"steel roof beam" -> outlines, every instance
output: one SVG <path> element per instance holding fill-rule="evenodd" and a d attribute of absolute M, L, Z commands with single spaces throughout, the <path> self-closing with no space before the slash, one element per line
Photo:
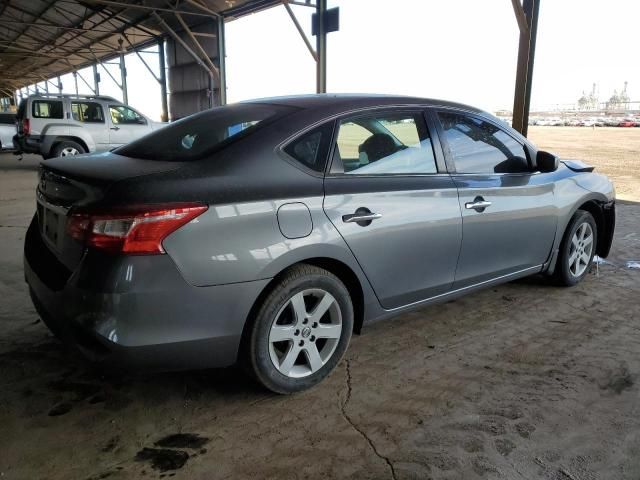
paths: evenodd
<path fill-rule="evenodd" d="M 34 17 L 35 21 L 41 17 L 54 5 L 55 1 L 56 0 L 51 0 L 46 6 L 43 10 L 40 11 L 40 13 L 36 14 L 31 13 L 30 15 Z M 12 41 L 11 44 L 12 44 L 19 39 L 19 37 L 29 29 L 29 27 L 27 27 L 21 31 Z M 15 8 L 12 4 L 11 8 Z"/>
<path fill-rule="evenodd" d="M 19 21 L 11 19 L 9 20 L 0 19 L 0 23 L 3 23 L 19 25 L 27 25 L 27 26 L 53 29 L 57 30 L 80 31 L 86 32 L 107 33 L 112 33 L 112 30 L 105 30 L 90 28 L 84 28 L 58 25 L 49 23 L 40 23 Z M 145 32 L 138 35 L 157 37 L 157 35 L 149 34 Z M 137 28 L 136 26 L 131 28 Z"/>
<path fill-rule="evenodd" d="M 520 35 L 518 55 L 514 101 L 512 126 L 523 135 L 526 136 L 528 132 L 528 124 L 532 86 L 533 70 L 534 63 L 540 0 L 523 0 L 521 7 L 526 20 L 526 28 L 520 28 Z M 517 3 L 520 8 L 519 0 L 512 0 L 515 9 Z"/>
<path fill-rule="evenodd" d="M 216 17 L 220 17 L 222 16 L 218 13 L 210 9 L 204 5 L 199 1 L 195 0 L 186 0 L 188 4 L 192 5 L 204 11 L 210 15 L 211 16 Z"/>
<path fill-rule="evenodd" d="M 283 4 L 286 10 L 303 40 L 314 60 L 314 61 L 318 62 L 318 56 L 311 43 L 301 26 L 297 19 L 297 18 L 289 5 L 291 2 L 285 1 Z"/>
<path fill-rule="evenodd" d="M 112 34 L 103 36 L 95 40 L 88 43 L 83 43 L 82 46 L 84 48 L 89 48 L 95 44 L 99 43 L 113 35 L 117 34 L 121 34 L 130 27 L 127 25 L 123 25 L 123 27 L 114 30 Z M 117 15 L 121 14 L 124 10 L 112 14 L 107 18 L 105 18 L 100 21 L 95 23 L 95 25 L 101 25 L 105 23 L 108 19 L 112 18 Z M 70 42 L 76 40 L 87 32 L 82 32 L 74 37 L 65 41 L 60 45 L 65 45 Z M 53 63 L 49 63 L 42 66 L 42 68 L 49 67 Z M 89 65 L 82 64 L 77 67 L 82 68 Z M 89 57 L 85 60 L 91 60 Z M 93 14 L 88 17 L 94 16 Z"/>
<path fill-rule="evenodd" d="M 156 80 L 156 81 L 160 83 L 161 81 L 161 77 L 156 76 L 156 75 L 146 61 L 141 55 L 140 53 L 133 45 L 129 40 L 127 36 L 123 34 L 123 36 L 127 42 L 131 47 L 132 51 L 135 52 L 138 57 L 149 72 Z M 158 48 L 162 48 L 162 46 L 160 43 Z"/>
<path fill-rule="evenodd" d="M 138 4 L 133 4 L 120 1 L 110 0 L 84 0 L 85 2 L 103 5 L 121 7 L 133 9 L 146 10 L 155 13 L 160 12 L 173 13 L 177 13 L 196 16 L 211 17 L 211 13 L 205 13 L 181 10 L 176 8 L 176 9 L 156 7 Z"/>
<path fill-rule="evenodd" d="M 189 46 L 156 12 L 153 12 L 152 14 L 160 24 L 161 24 L 168 34 L 172 36 L 185 50 L 196 62 L 199 65 L 204 69 L 212 76 L 215 74 L 213 70 L 210 69 L 209 65 L 194 52 Z"/>
<path fill-rule="evenodd" d="M 189 37 L 196 48 L 200 53 L 202 55 L 202 59 L 206 62 L 209 68 L 219 80 L 219 72 L 217 67 L 213 63 L 207 53 L 192 32 L 179 13 L 175 13 L 175 15 L 182 27 L 185 32 Z"/>
<path fill-rule="evenodd" d="M 519 0 L 511 0 L 514 11 L 519 28 L 521 32 L 528 32 L 529 28 L 527 21 L 527 17 L 524 10 L 522 5 Z"/>

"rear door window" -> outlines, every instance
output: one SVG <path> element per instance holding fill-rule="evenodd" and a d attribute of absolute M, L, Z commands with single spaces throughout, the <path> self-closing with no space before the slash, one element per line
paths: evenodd
<path fill-rule="evenodd" d="M 63 105 L 62 101 L 48 100 L 34 100 L 32 103 L 32 114 L 34 118 L 40 118 L 63 119 Z"/>
<path fill-rule="evenodd" d="M 340 122 L 331 171 L 333 173 L 339 173 L 361 175 L 386 174 L 432 174 L 437 172 L 433 147 L 430 136 L 421 112 L 388 112 L 371 116 L 348 118 Z"/>
<path fill-rule="evenodd" d="M 102 106 L 98 103 L 94 102 L 72 102 L 71 105 L 72 115 L 74 120 L 85 123 L 105 123 L 104 115 Z"/>

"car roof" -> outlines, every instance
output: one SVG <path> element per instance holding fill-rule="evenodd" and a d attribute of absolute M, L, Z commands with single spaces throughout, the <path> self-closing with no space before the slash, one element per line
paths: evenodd
<path fill-rule="evenodd" d="M 437 99 L 398 95 L 374 94 L 332 94 L 317 94 L 270 97 L 248 100 L 239 103 L 266 103 L 280 105 L 285 105 L 305 109 L 313 108 L 317 109 L 325 107 L 332 110 L 343 108 L 346 110 L 353 108 L 363 108 L 390 105 L 412 105 L 443 106 L 457 108 L 479 113 L 486 113 L 478 109 L 464 104 Z"/>

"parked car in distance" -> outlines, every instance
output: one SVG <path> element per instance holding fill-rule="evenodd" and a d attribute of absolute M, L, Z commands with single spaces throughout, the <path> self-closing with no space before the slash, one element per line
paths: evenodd
<path fill-rule="evenodd" d="M 14 113 L 0 113 L 0 150 L 13 150 L 13 137 L 16 133 L 16 128 L 15 119 L 16 117 Z"/>
<path fill-rule="evenodd" d="M 580 120 L 578 125 L 580 126 L 587 127 L 592 127 L 596 126 L 596 120 L 595 120 L 591 118 L 585 118 Z"/>
<path fill-rule="evenodd" d="M 166 123 L 154 122 L 134 109 L 111 97 L 103 96 L 55 94 L 41 94 L 27 97 L 21 101 L 17 114 L 17 133 L 13 139 L 14 148 L 20 152 L 40 154 L 46 159 L 62 156 L 66 156 L 105 151 L 127 144 L 166 125 Z"/>
<path fill-rule="evenodd" d="M 605 120 L 604 124 L 605 126 L 610 127 L 617 127 L 622 119 L 615 117 L 609 117 Z"/>
<path fill-rule="evenodd" d="M 24 250 L 24 270 L 34 304 L 42 319 L 56 335 L 94 360 L 125 368 L 174 369 L 221 367 L 240 362 L 267 388 L 284 394 L 317 385 L 338 364 L 354 333 L 370 322 L 529 275 L 544 273 L 560 285 L 573 286 L 586 277 L 595 254 L 607 258 L 615 228 L 615 193 L 610 180 L 579 161 L 560 161 L 490 114 L 465 105 L 412 97 L 357 95 L 310 95 L 257 100 L 216 108 L 186 118 L 107 154 L 88 155 L 82 163 L 62 157 L 42 163 L 37 190 L 37 210 L 27 231 Z"/>
<path fill-rule="evenodd" d="M 633 127 L 637 126 L 637 122 L 635 120 L 629 119 L 624 119 L 618 123 L 618 127 Z"/>

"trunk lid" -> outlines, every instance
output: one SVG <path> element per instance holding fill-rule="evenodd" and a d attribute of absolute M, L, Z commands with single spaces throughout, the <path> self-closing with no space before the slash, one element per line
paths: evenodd
<path fill-rule="evenodd" d="M 162 162 L 132 159 L 107 152 L 99 154 L 92 154 L 57 158 L 41 164 L 39 174 L 39 180 L 36 192 L 37 202 L 37 227 L 43 241 L 62 264 L 72 272 L 78 264 L 84 253 L 84 244 L 70 237 L 66 231 L 67 219 L 72 208 L 83 207 L 98 203 L 103 199 L 110 186 L 119 181 L 131 178 L 166 172 L 180 168 L 183 164 L 176 162 Z"/>

